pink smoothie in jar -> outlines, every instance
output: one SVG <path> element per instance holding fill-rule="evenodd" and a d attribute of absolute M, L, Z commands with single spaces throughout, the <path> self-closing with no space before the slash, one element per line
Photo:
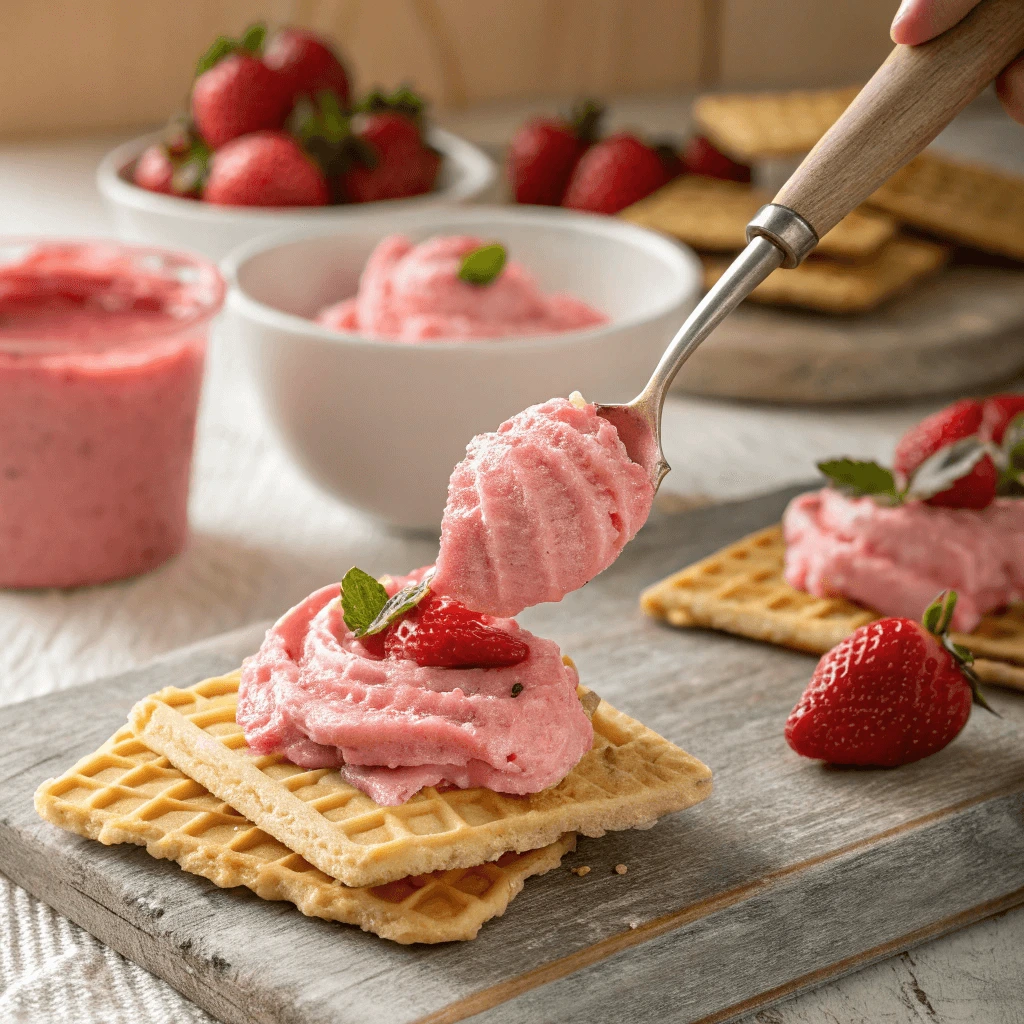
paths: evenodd
<path fill-rule="evenodd" d="M 187 534 L 187 502 L 192 448 L 208 326 L 224 300 L 224 283 L 213 264 L 188 255 L 111 242 L 0 241 L 0 588 L 72 587 L 124 578 L 152 569 L 183 549 Z"/>

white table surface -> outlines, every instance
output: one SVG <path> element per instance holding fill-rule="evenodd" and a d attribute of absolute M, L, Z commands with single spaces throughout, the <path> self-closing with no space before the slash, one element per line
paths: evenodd
<path fill-rule="evenodd" d="M 238 353 L 223 338 L 214 337 L 200 419 L 191 507 L 192 542 L 180 559 L 139 580 L 76 592 L 0 593 L 0 705 L 78 684 L 138 665 L 170 649 L 256 620 L 271 618 L 355 561 L 371 572 L 400 571 L 432 559 L 435 545 L 388 532 L 314 488 L 290 463 L 263 421 Z M 836 409 L 796 409 L 672 397 L 665 411 L 665 449 L 673 469 L 658 500 L 671 504 L 749 496 L 813 475 L 813 460 L 838 453 L 886 459 L 903 428 L 940 403 Z M 828 1021 L 837 1024 L 986 1021 L 998 1024 L 1024 1020 L 1024 910 L 1017 910 L 898 956 L 748 1018 L 764 1024 Z M 0 1022 L 83 1024 L 208 1024 L 212 1019 L 169 988 L 0 876 Z M 116 139 L 0 144 L 0 207 L 4 234 L 95 236 L 113 233 L 91 180 L 96 163 Z M 945 145 L 980 159 L 1024 169 L 1024 130 L 1008 125 L 994 105 L 985 101 L 946 132 Z M 484 143 L 498 145 L 524 114 L 521 105 L 449 117 L 448 125 Z M 648 125 L 656 131 L 679 128 L 686 103 L 674 98 L 621 103 L 615 121 Z"/>

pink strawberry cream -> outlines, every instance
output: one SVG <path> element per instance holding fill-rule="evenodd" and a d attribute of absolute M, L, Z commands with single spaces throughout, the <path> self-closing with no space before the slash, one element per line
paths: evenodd
<path fill-rule="evenodd" d="M 434 237 L 416 245 L 402 235 L 385 237 L 372 253 L 362 273 L 357 295 L 324 309 L 316 318 L 317 322 L 332 329 L 401 342 L 501 338 L 559 333 L 606 324 L 608 318 L 582 301 L 566 294 L 543 294 L 533 276 L 517 262 L 509 261 L 491 283 L 477 284 L 461 280 L 458 273 L 464 257 L 486 244 L 479 239 L 465 236 Z"/>
<path fill-rule="evenodd" d="M 71 587 L 126 577 L 153 568 L 180 550 L 186 539 L 189 471 L 208 322 L 222 304 L 224 285 L 214 266 L 191 257 L 110 243 L 41 242 L 0 244 L 0 587 Z"/>
<path fill-rule="evenodd" d="M 646 471 L 631 460 L 613 425 L 596 413 L 595 406 L 574 395 L 572 400 L 557 398 L 517 414 L 493 432 L 476 436 L 451 478 L 433 589 L 473 609 L 493 615 L 511 616 L 534 604 L 560 600 L 609 566 L 646 521 L 653 503 L 654 487 Z"/>
<path fill-rule="evenodd" d="M 422 666 L 411 660 L 374 657 L 344 624 L 338 584 L 318 590 L 284 615 L 268 632 L 258 653 L 243 663 L 237 717 L 250 747 L 259 753 L 281 752 L 291 761 L 307 768 L 338 767 L 348 782 L 382 805 L 399 805 L 425 786 L 485 787 L 514 795 L 536 792 L 558 783 L 592 745 L 592 727 L 576 694 L 577 672 L 563 663 L 557 644 L 531 635 L 512 620 L 489 620 L 529 646 L 527 659 L 508 667 L 463 669 Z M 410 576 L 386 581 L 389 595 L 422 576 L 424 569 Z"/>
<path fill-rule="evenodd" d="M 986 613 L 1024 599 L 1024 500 L 998 498 L 985 510 L 938 508 L 917 502 L 893 507 L 881 506 L 870 497 L 852 498 L 830 487 L 794 498 L 784 514 L 783 525 L 786 544 L 785 575 L 788 584 L 817 596 L 842 596 L 886 615 L 918 619 L 941 590 L 953 587 L 959 596 L 952 624 L 957 631 L 970 632 Z"/>

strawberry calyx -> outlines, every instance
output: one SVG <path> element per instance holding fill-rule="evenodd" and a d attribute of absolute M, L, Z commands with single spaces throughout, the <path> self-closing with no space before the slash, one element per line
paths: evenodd
<path fill-rule="evenodd" d="M 331 90 L 321 90 L 314 99 L 304 95 L 298 98 L 287 120 L 286 130 L 295 137 L 303 148 L 317 163 L 329 179 L 343 173 L 349 166 L 361 144 L 351 132 L 351 118 L 345 113 L 335 92 Z M 363 143 L 362 148 L 369 149 Z"/>
<path fill-rule="evenodd" d="M 936 598 L 926 609 L 922 617 L 922 624 L 927 631 L 936 636 L 944 648 L 954 659 L 971 690 L 973 702 L 998 717 L 998 713 L 988 703 L 982 694 L 980 680 L 973 668 L 975 659 L 973 653 L 965 646 L 954 641 L 948 633 L 958 599 L 957 592 L 951 588 L 939 594 Z"/>
<path fill-rule="evenodd" d="M 354 112 L 366 114 L 385 113 L 398 113 L 409 118 L 421 128 L 427 104 L 425 100 L 409 87 L 403 85 L 390 94 L 380 89 L 373 90 L 355 106 Z"/>
<path fill-rule="evenodd" d="M 585 99 L 574 105 L 567 120 L 571 127 L 574 135 L 582 142 L 589 145 L 597 141 L 605 110 L 604 105 L 592 99 Z"/>
<path fill-rule="evenodd" d="M 237 39 L 225 35 L 218 36 L 197 62 L 195 75 L 196 79 L 231 54 L 240 52 L 255 56 L 261 56 L 267 32 L 266 25 L 260 21 L 247 27 L 241 37 Z"/>
<path fill-rule="evenodd" d="M 171 189 L 174 194 L 186 196 L 199 196 L 208 177 L 212 150 L 202 138 L 189 118 L 182 116 L 172 120 L 163 132 L 161 142 L 172 165 Z"/>

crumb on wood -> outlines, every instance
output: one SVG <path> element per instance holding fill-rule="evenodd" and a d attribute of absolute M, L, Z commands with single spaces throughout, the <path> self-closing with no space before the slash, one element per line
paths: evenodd
<path fill-rule="evenodd" d="M 589 866 L 583 865 L 582 866 L 571 868 L 570 871 L 580 877 L 582 877 L 590 873 L 591 869 Z"/>
<path fill-rule="evenodd" d="M 625 875 L 628 870 L 628 865 L 621 863 L 614 866 L 614 872 L 619 875 Z"/>

